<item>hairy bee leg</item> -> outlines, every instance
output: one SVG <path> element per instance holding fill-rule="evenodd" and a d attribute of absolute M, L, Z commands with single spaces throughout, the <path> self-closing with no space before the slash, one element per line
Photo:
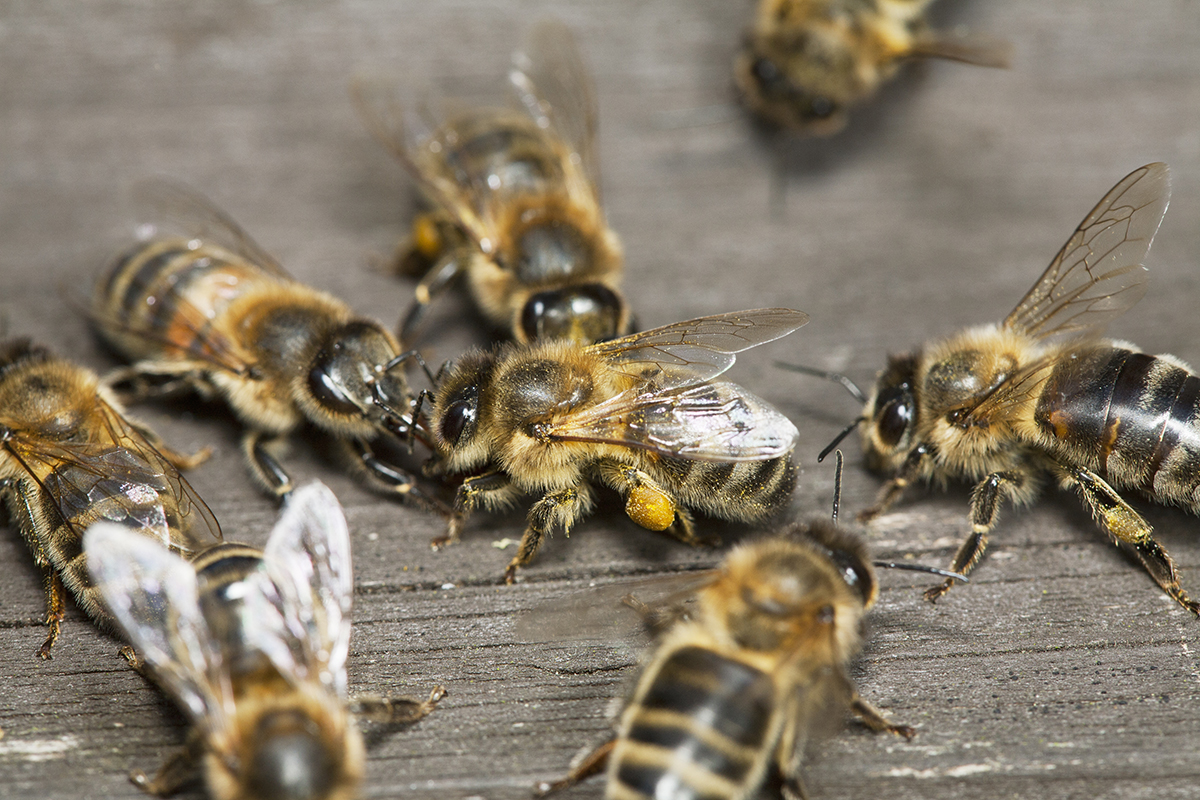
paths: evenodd
<path fill-rule="evenodd" d="M 538 783 L 535 787 L 534 798 L 541 798 L 568 788 L 604 770 L 615 747 L 617 740 L 613 737 L 597 747 L 571 768 L 565 776 L 555 781 Z"/>
<path fill-rule="evenodd" d="M 422 701 L 415 698 L 405 696 L 397 697 L 361 696 L 353 698 L 348 705 L 353 714 L 375 722 L 393 724 L 406 724 L 415 723 L 431 713 L 447 693 L 445 688 L 439 685 L 432 689 L 427 699 Z"/>
<path fill-rule="evenodd" d="M 441 295 L 463 270 L 463 264 L 456 252 L 451 252 L 439 260 L 430 270 L 414 289 L 414 300 L 399 328 L 398 335 L 400 341 L 406 343 L 411 341 L 428 309 L 437 297 Z"/>
<path fill-rule="evenodd" d="M 190 470 L 202 464 L 210 458 L 214 449 L 210 446 L 205 446 L 194 454 L 188 455 L 182 453 L 167 445 L 163 439 L 155 432 L 139 424 L 130 423 L 133 428 L 140 434 L 174 466 L 181 470 Z"/>
<path fill-rule="evenodd" d="M 278 499 L 282 499 L 290 493 L 294 487 L 290 477 L 276 459 L 268 452 L 267 447 L 272 443 L 279 441 L 281 437 L 266 437 L 261 431 L 246 431 L 242 439 L 242 448 L 251 473 L 260 486 Z"/>
<path fill-rule="evenodd" d="M 1148 573 L 1162 589 L 1185 609 L 1200 616 L 1200 603 L 1191 599 L 1181 586 L 1173 559 L 1154 537 L 1152 526 L 1120 497 L 1118 493 L 1096 473 L 1081 467 L 1062 467 L 1061 479 L 1065 484 L 1077 488 L 1094 517 L 1113 538 L 1132 547 Z"/>
<path fill-rule="evenodd" d="M 39 649 L 38 654 L 42 660 L 48 660 L 52 658 L 52 649 L 59 635 L 65 608 L 65 591 L 59 573 L 50 567 L 46 567 L 44 574 L 44 584 L 47 603 L 47 612 L 46 623 L 49 628 L 49 632 L 46 639 Z"/>
<path fill-rule="evenodd" d="M 446 533 L 430 541 L 431 549 L 437 550 L 459 541 L 462 526 L 467 518 L 480 503 L 485 502 L 485 498 L 491 493 L 503 492 L 511 488 L 508 476 L 501 472 L 491 472 L 465 479 L 456 492 L 453 511 L 449 519 Z"/>
<path fill-rule="evenodd" d="M 850 704 L 850 709 L 868 729 L 875 733 L 889 732 L 909 740 L 915 737 L 916 731 L 910 726 L 892 723 L 886 719 L 880 711 L 855 692 Z"/>
<path fill-rule="evenodd" d="M 910 450 L 904 462 L 896 473 L 881 489 L 874 504 L 856 515 L 857 521 L 864 524 L 873 520 L 885 512 L 900 499 L 907 487 L 921 475 L 926 461 L 934 452 L 932 447 L 922 444 Z"/>
<path fill-rule="evenodd" d="M 443 253 L 447 252 L 453 243 L 461 243 L 463 238 L 452 218 L 444 212 L 433 210 L 420 213 L 414 218 L 409 237 L 399 243 L 396 249 L 390 271 L 395 274 L 416 277 L 424 276 Z"/>
<path fill-rule="evenodd" d="M 997 521 L 1001 503 L 1006 500 L 1013 500 L 1027 485 L 1031 476 L 1025 473 L 1016 471 L 991 473 L 976 485 L 972 493 L 970 508 L 971 532 L 961 546 L 950 567 L 951 571 L 964 575 L 968 574 L 979 562 L 987 548 L 988 534 Z M 943 583 L 927 590 L 923 595 L 925 599 L 934 602 L 950 590 L 957 582 L 954 578 L 947 578 Z"/>
<path fill-rule="evenodd" d="M 371 449 L 369 443 L 361 440 L 338 440 L 334 446 L 342 450 L 345 458 L 358 467 L 357 471 L 370 486 L 385 493 L 398 496 L 448 517 L 453 513 L 446 504 L 423 490 L 418 483 L 415 475 L 394 465 L 379 459 Z"/>
<path fill-rule="evenodd" d="M 186 785 L 200 777 L 200 768 L 204 752 L 204 739 L 194 727 L 184 745 L 170 754 L 157 771 L 153 779 L 149 778 L 144 771 L 138 770 L 131 772 L 129 776 L 131 782 L 147 794 L 159 797 L 168 797 L 176 793 Z"/>
<path fill-rule="evenodd" d="M 630 465 L 609 459 L 603 459 L 597 464 L 602 479 L 626 499 L 626 513 L 633 522 L 648 530 L 661 531 L 669 529 L 675 522 L 678 506 L 674 497 L 647 473 Z"/>
<path fill-rule="evenodd" d="M 546 534 L 554 524 L 559 524 L 567 535 L 573 525 L 591 505 L 591 494 L 585 485 L 567 487 L 545 495 L 532 506 L 528 514 L 528 524 L 520 542 L 516 554 L 504 572 L 504 583 L 510 584 L 514 583 L 517 569 L 528 564 L 537 553 Z"/>
<path fill-rule="evenodd" d="M 802 717 L 797 708 L 797 699 L 793 694 L 785 712 L 785 721 L 774 755 L 774 765 L 773 778 L 785 800 L 806 800 L 809 796 L 804 786 L 801 776 L 801 766 L 806 743 L 798 724 Z M 841 679 L 848 681 L 843 674 Z"/>

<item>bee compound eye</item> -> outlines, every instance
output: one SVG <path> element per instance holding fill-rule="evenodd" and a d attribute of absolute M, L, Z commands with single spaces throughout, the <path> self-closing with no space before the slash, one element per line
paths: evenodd
<path fill-rule="evenodd" d="M 877 403 L 879 410 L 875 416 L 877 429 L 880 440 L 889 447 L 896 447 L 905 435 L 913 421 L 913 398 L 904 386 L 881 393 Z"/>
<path fill-rule="evenodd" d="M 477 412 L 476 405 L 473 399 L 463 399 L 450 404 L 441 423 L 440 432 L 444 441 L 452 445 L 457 444 L 463 435 L 464 431 L 475 422 Z"/>

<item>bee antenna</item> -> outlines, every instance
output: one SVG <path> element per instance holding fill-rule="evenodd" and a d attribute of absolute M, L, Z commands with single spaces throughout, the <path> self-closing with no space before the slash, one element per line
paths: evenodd
<path fill-rule="evenodd" d="M 820 464 L 837 446 L 847 436 L 864 420 L 861 416 L 855 420 L 836 436 L 834 440 L 819 453 L 817 460 Z M 840 464 L 839 466 L 839 480 L 840 478 Z"/>
<path fill-rule="evenodd" d="M 396 367 L 411 359 L 416 361 L 425 373 L 431 385 L 436 385 L 436 379 L 421 355 L 416 349 L 407 351 L 396 356 L 387 362 L 381 367 L 381 371 L 385 373 L 390 371 Z"/>
<path fill-rule="evenodd" d="M 835 483 L 832 510 L 832 520 L 835 524 L 838 518 L 840 502 L 842 476 L 844 459 L 841 450 L 836 450 Z"/>
<path fill-rule="evenodd" d="M 845 388 L 861 403 L 865 404 L 867 400 L 866 396 L 858 386 L 847 376 L 837 373 L 780 361 L 776 361 L 775 365 L 781 368 L 818 377 L 841 384 Z"/>
<path fill-rule="evenodd" d="M 969 583 L 969 579 L 965 575 L 952 571 L 924 565 L 881 561 L 874 561 L 873 566 L 880 568 L 890 568 L 928 573 L 943 577 L 953 579 L 965 583 Z"/>

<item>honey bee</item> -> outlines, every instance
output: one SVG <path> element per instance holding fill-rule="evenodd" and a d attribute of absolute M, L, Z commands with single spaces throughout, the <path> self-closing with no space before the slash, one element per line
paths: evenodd
<path fill-rule="evenodd" d="M 112 622 L 86 572 L 81 552 L 84 529 L 97 521 L 111 521 L 187 556 L 221 543 L 221 531 L 213 515 L 177 470 L 202 461 L 206 454 L 189 458 L 168 449 L 154 433 L 125 417 L 114 395 L 93 372 L 60 358 L 23 338 L 0 343 L 0 495 L 44 575 L 49 633 L 38 653 L 49 660 L 64 616 L 65 584 L 85 614 L 104 626 Z"/>
<path fill-rule="evenodd" d="M 1154 537 L 1150 524 L 1117 494 L 1119 489 L 1139 490 L 1155 500 L 1198 512 L 1200 445 L 1200 379 L 1175 357 L 1147 355 L 1128 343 L 1098 338 L 1107 324 L 1141 300 L 1148 271 L 1141 264 L 1165 213 L 1171 193 L 1167 165 L 1155 162 L 1126 175 L 1089 213 L 1027 294 L 1001 324 L 972 328 L 906 355 L 890 357 L 859 417 L 868 466 L 892 475 L 873 506 L 861 515 L 869 520 L 886 511 L 912 482 L 956 478 L 977 481 L 970 504 L 971 532 L 953 560 L 952 571 L 966 574 L 980 561 L 1004 500 L 1020 505 L 1032 502 L 1046 476 L 1078 492 L 1095 519 L 1115 541 L 1131 547 L 1156 583 L 1185 609 L 1200 614 L 1200 605 L 1181 588 L 1173 560 Z M 951 578 L 926 592 L 927 599 L 936 600 L 955 583 Z"/>
<path fill-rule="evenodd" d="M 523 109 L 474 108 L 431 123 L 427 132 L 420 134 L 389 91 L 360 82 L 354 87 L 358 106 L 373 135 L 398 155 L 423 190 L 433 210 L 417 217 L 406 257 L 407 270 L 425 274 L 415 290 L 416 299 L 401 326 L 401 340 L 410 342 L 430 303 L 461 274 L 484 317 L 522 343 L 548 338 L 566 338 L 585 343 L 615 338 L 630 332 L 631 314 L 618 286 L 624 264 L 619 239 L 608 226 L 601 205 L 595 149 L 596 113 L 591 81 L 569 29 L 558 23 L 545 23 L 534 29 L 527 55 L 519 54 L 510 76 Z"/>
<path fill-rule="evenodd" d="M 793 527 L 782 535 L 735 547 L 701 586 L 686 610 L 673 613 L 627 601 L 644 612 L 651 627 L 661 629 L 658 641 L 618 722 L 616 736 L 586 756 L 560 781 L 538 785 L 539 797 L 566 788 L 607 767 L 606 798 L 693 798 L 701 796 L 731 800 L 753 797 L 770 771 L 780 777 L 786 798 L 806 797 L 799 767 L 807 742 L 848 707 L 872 730 L 913 738 L 913 728 L 891 723 L 858 693 L 845 669 L 861 647 L 864 614 L 878 594 L 875 576 L 862 539 L 826 520 Z"/>
<path fill-rule="evenodd" d="M 343 800 L 354 796 L 363 774 L 364 746 L 354 715 L 395 723 L 413 723 L 432 711 L 446 691 L 437 686 L 427 699 L 368 697 L 347 700 L 346 662 L 349 648 L 352 579 L 348 532 L 338 501 L 323 484 L 313 483 L 293 492 L 264 550 L 240 544 L 222 544 L 189 563 L 155 543 L 106 522 L 92 526 L 84 538 L 87 565 L 103 598 L 136 651 L 144 658 L 149 673 L 180 706 L 193 724 L 185 747 L 167 759 L 153 780 L 137 771 L 130 778 L 149 794 L 167 797 L 202 771 L 213 800 Z"/>
<path fill-rule="evenodd" d="M 756 15 L 734 67 L 735 81 L 747 108 L 770 124 L 818 135 L 829 135 L 845 127 L 847 108 L 866 99 L 896 73 L 903 60 L 921 57 L 941 57 L 985 66 L 1002 67 L 1008 66 L 1008 46 L 1001 43 L 970 40 L 929 29 L 924 17 L 932 0 L 759 0 Z"/>
<path fill-rule="evenodd" d="M 140 243 L 117 260 L 97 284 L 91 313 L 103 338 L 134 365 L 111 376 L 110 382 L 134 399 L 192 389 L 203 397 L 222 397 L 247 428 L 241 443 L 252 475 L 269 493 L 281 498 L 293 488 L 290 478 L 268 448 L 306 422 L 330 436 L 341 456 L 374 488 L 435 505 L 404 471 L 377 456 L 371 441 L 408 433 L 412 396 L 400 366 L 412 353 L 402 353 L 394 336 L 377 322 L 358 316 L 341 300 L 294 280 L 232 220 L 201 196 L 175 184 L 156 182 L 141 186 L 143 197 L 160 215 L 186 230 L 185 236 L 158 235 Z"/>
<path fill-rule="evenodd" d="M 458 540 L 458 523 L 477 507 L 502 508 L 526 492 L 540 496 L 529 511 L 527 528 L 504 576 L 507 583 L 535 555 L 545 534 L 556 524 L 567 532 L 593 505 L 592 481 L 608 485 L 626 497 L 626 513 L 636 524 L 651 530 L 666 530 L 686 543 L 699 543 L 688 507 L 728 520 L 758 521 L 786 506 L 796 481 L 790 455 L 799 434 L 793 424 L 769 404 L 734 383 L 712 380 L 732 366 L 736 353 L 782 337 L 807 322 L 806 314 L 788 309 L 761 309 L 700 318 L 589 346 L 563 339 L 470 352 L 442 371 L 427 426 L 435 455 L 427 469 L 433 474 L 468 474 L 456 493 L 455 516 L 447 536 L 434 542 L 435 546 Z"/>

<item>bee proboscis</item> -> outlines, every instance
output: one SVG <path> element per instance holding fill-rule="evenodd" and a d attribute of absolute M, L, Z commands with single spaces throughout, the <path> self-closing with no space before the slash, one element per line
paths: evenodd
<path fill-rule="evenodd" d="M 428 470 L 441 474 L 466 476 L 456 495 L 456 512 L 463 518 L 479 505 L 494 510 L 511 504 L 522 494 L 537 494 L 518 551 L 505 572 L 507 582 L 534 556 L 545 534 L 554 526 L 567 530 L 592 508 L 592 483 L 608 484 L 626 499 L 626 514 L 645 529 L 666 530 L 687 543 L 698 543 L 689 508 L 730 520 L 759 521 L 786 506 L 796 481 L 790 455 L 799 435 L 794 425 L 771 405 L 736 384 L 714 380 L 732 365 L 737 353 L 784 336 L 807 322 L 806 314 L 788 309 L 760 309 L 698 318 L 590 346 L 563 340 L 472 351 L 445 368 L 439 379 L 428 425 L 436 453 Z M 457 540 L 459 519 L 454 519 L 447 537 L 436 544 Z"/>
<path fill-rule="evenodd" d="M 422 189 L 432 209 L 416 218 L 404 263 L 407 271 L 424 274 L 401 328 L 401 340 L 410 344 L 427 309 L 436 297 L 459 278 L 465 280 L 475 302 L 488 321 L 521 342 L 547 338 L 568 338 L 586 343 L 618 337 L 630 331 L 630 312 L 619 287 L 624 262 L 620 242 L 607 223 L 601 205 L 598 164 L 595 152 L 596 111 L 592 84 L 572 35 L 562 23 L 547 22 L 535 28 L 527 52 L 518 55 L 510 76 L 522 108 L 474 108 L 431 121 L 422 132 L 409 109 L 400 109 L 392 91 L 359 81 L 354 87 L 359 109 L 374 135 L 398 155 Z"/>
<path fill-rule="evenodd" d="M 126 417 L 112 392 L 89 370 L 58 357 L 22 338 L 0 343 L 0 495 L 44 575 L 49 633 L 38 654 L 49 659 L 64 615 L 64 584 L 88 616 L 106 626 L 112 622 L 87 574 L 82 555 L 83 530 L 101 519 L 119 524 L 183 554 L 194 554 L 220 543 L 222 534 L 215 518 L 178 471 L 205 458 L 205 453 L 189 459 L 167 448 L 153 432 Z"/>
<path fill-rule="evenodd" d="M 446 691 L 436 686 L 427 700 L 375 697 L 347 698 L 346 662 L 349 648 L 352 583 L 349 537 L 340 507 L 329 489 L 315 482 L 292 493 L 264 551 L 242 544 L 223 544 L 188 562 L 146 538 L 133 536 L 118 526 L 99 522 L 85 536 L 86 561 L 103 598 L 154 680 L 178 703 L 192 724 L 185 747 L 166 760 L 154 779 L 135 771 L 130 778 L 151 795 L 168 796 L 202 771 L 213 800 L 255 800 L 268 797 L 290 800 L 351 800 L 363 774 L 364 746 L 354 715 L 395 723 L 413 723 L 432 711 Z"/>

